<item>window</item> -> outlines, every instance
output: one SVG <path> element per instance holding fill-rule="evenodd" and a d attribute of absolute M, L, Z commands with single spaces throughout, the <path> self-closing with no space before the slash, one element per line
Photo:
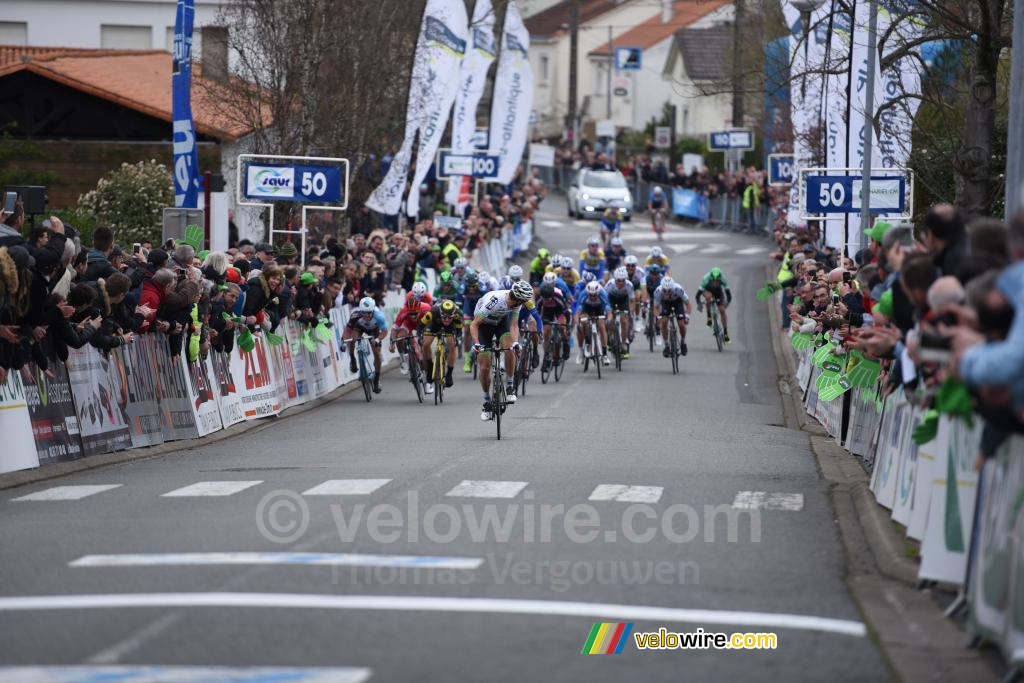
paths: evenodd
<path fill-rule="evenodd" d="M 193 34 L 192 53 L 193 61 L 197 61 L 200 59 L 202 43 L 202 35 L 204 30 L 194 26 Z M 174 30 L 174 26 L 166 26 L 165 45 L 165 50 L 173 53 Z"/>
<path fill-rule="evenodd" d="M 111 49 L 132 49 L 136 50 L 152 48 L 152 28 L 148 26 L 106 25 L 101 25 L 101 47 Z"/>
<path fill-rule="evenodd" d="M 0 44 L 7 45 L 23 46 L 28 44 L 27 35 L 27 22 L 14 22 L 0 21 Z"/>
<path fill-rule="evenodd" d="M 541 82 L 547 82 L 549 79 L 549 57 L 546 55 L 541 55 L 540 60 L 540 76 Z"/>

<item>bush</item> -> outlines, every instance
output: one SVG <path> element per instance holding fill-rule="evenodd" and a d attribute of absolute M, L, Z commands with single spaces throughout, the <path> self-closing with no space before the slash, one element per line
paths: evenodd
<path fill-rule="evenodd" d="M 96 188 L 81 196 L 79 200 L 81 207 L 95 216 L 97 225 L 103 225 L 111 228 L 120 244 L 147 241 L 159 242 L 162 230 L 162 209 L 173 205 L 174 198 L 171 174 L 167 167 L 152 159 L 134 164 L 123 163 L 120 168 L 109 173 L 98 181 Z"/>

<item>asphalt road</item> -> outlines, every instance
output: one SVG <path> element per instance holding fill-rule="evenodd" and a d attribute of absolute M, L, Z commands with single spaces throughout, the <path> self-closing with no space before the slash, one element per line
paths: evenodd
<path fill-rule="evenodd" d="M 443 406 L 421 405 L 397 372 L 385 376 L 383 393 L 368 405 L 358 392 L 265 429 L 211 446 L 0 492 L 0 665 L 30 669 L 0 669 L 0 679 L 89 680 L 115 666 L 132 681 L 147 673 L 160 680 L 211 680 L 228 673 L 261 680 L 588 680 L 879 680 L 890 676 L 844 583 L 846 563 L 827 497 L 805 434 L 784 428 L 765 307 L 754 300 L 769 243 L 749 237 L 672 226 L 663 244 L 672 260 L 672 273 L 692 294 L 705 270 L 720 265 L 733 287 L 732 344 L 719 354 L 706 326 L 692 326 L 679 377 L 660 354 L 637 347 L 621 373 L 606 371 L 602 379 L 571 364 L 558 384 L 531 383 L 526 396 L 506 414 L 503 440 L 495 441 L 493 424 L 479 420 L 481 391 L 460 370 Z M 641 652 L 632 635 L 620 654 L 594 658 L 579 655 L 596 622 L 632 622 L 632 632 L 772 632 L 778 636 L 776 649 L 738 652 L 719 648 Z M 538 226 L 550 249 L 577 254 L 597 225 L 566 219 L 561 200 L 552 198 Z M 642 256 L 655 241 L 639 220 L 625 229 L 626 247 Z M 51 500 L 57 487 L 116 486 L 74 500 Z M 733 542 L 728 541 L 728 512 L 734 504 L 763 506 L 738 515 Z M 478 528 L 486 514 L 509 524 L 506 532 Z M 242 482 L 169 493 L 202 482 Z"/>

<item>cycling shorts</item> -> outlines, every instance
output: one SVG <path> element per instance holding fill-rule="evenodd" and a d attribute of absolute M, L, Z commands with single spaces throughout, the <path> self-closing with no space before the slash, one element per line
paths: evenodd
<path fill-rule="evenodd" d="M 670 300 L 663 299 L 661 303 L 661 315 L 664 316 L 674 313 L 681 319 L 685 314 L 685 306 L 681 297 Z"/>
<path fill-rule="evenodd" d="M 479 343 L 486 347 L 497 347 L 500 343 L 501 338 L 508 334 L 510 330 L 510 323 L 507 317 L 495 324 L 483 322 L 479 327 Z"/>
<path fill-rule="evenodd" d="M 710 285 L 703 290 L 712 295 L 716 304 L 721 305 L 726 304 L 726 299 L 724 289 L 721 285 L 718 286 Z"/>
<path fill-rule="evenodd" d="M 603 318 L 605 315 L 605 306 L 603 302 L 599 302 L 595 304 L 590 303 L 586 301 L 581 302 L 579 310 L 581 315 L 588 316 L 592 318 Z"/>
<path fill-rule="evenodd" d="M 629 311 L 629 299 L 627 295 L 621 293 L 613 294 L 609 293 L 609 298 L 612 310 L 615 311 Z"/>

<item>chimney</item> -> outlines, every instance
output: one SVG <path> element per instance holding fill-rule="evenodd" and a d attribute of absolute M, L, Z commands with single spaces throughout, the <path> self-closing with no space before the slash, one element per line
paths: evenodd
<path fill-rule="evenodd" d="M 221 82 L 228 81 L 228 27 L 212 25 L 201 27 L 201 54 L 202 74 L 204 78 Z"/>

